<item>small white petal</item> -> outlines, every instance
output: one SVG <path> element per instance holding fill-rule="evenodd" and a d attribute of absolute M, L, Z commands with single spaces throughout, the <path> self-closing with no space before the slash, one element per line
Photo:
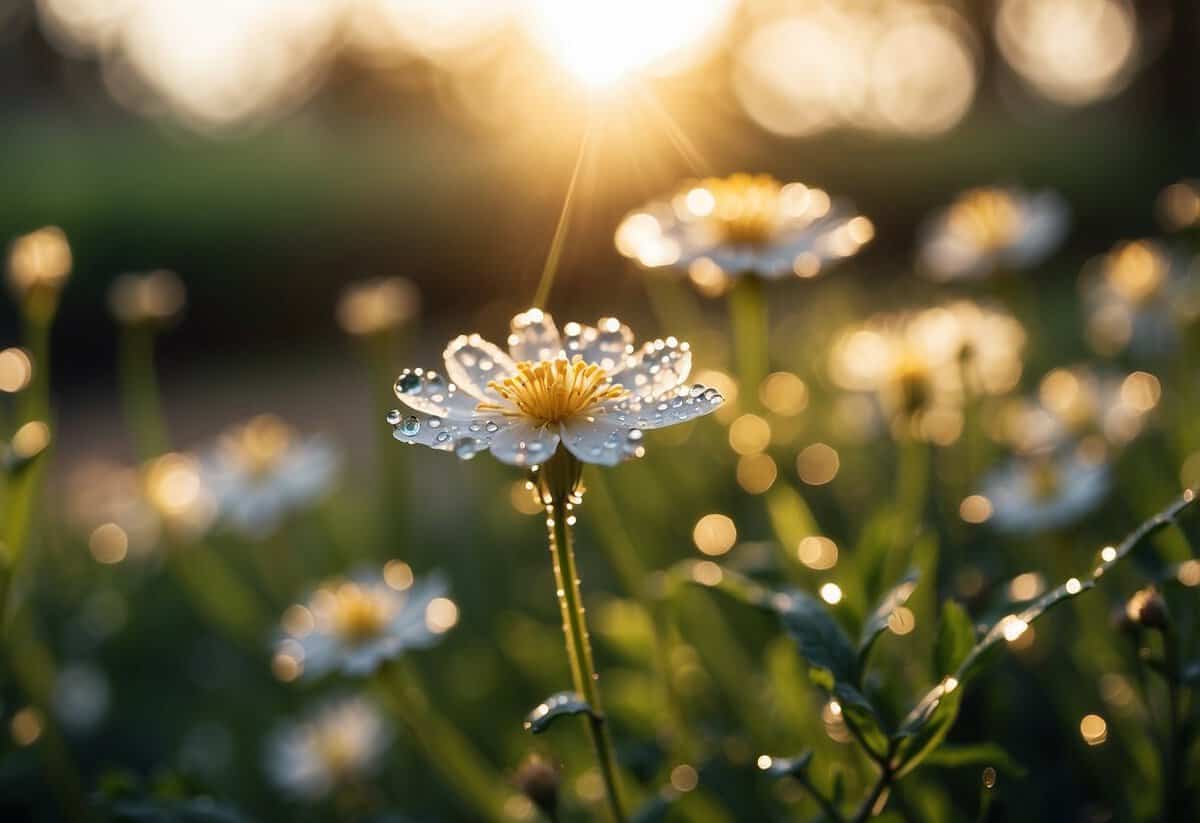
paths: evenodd
<path fill-rule="evenodd" d="M 515 373 L 515 365 L 510 357 L 495 345 L 474 334 L 461 335 L 450 342 L 444 353 L 446 371 L 451 380 L 462 390 L 481 400 L 499 400 L 499 394 L 486 388 L 489 381 L 505 379 Z"/>
<path fill-rule="evenodd" d="M 513 359 L 518 362 L 525 361 L 537 362 L 556 359 L 564 351 L 558 330 L 551 315 L 539 309 L 530 309 L 515 316 L 511 322 L 511 330 L 508 340 L 509 350 Z"/>
<path fill-rule="evenodd" d="M 685 422 L 708 414 L 716 410 L 725 400 L 716 389 L 697 384 L 690 388 L 682 387 L 651 398 L 641 399 L 634 397 L 608 403 L 600 409 L 607 418 L 620 425 L 640 429 L 657 429 Z"/>
<path fill-rule="evenodd" d="M 431 415 L 459 419 L 470 418 L 473 414 L 480 399 L 458 388 L 457 384 L 447 381 L 445 377 L 435 372 L 417 369 L 404 371 L 396 380 L 394 390 L 398 399 L 411 409 Z"/>
<path fill-rule="evenodd" d="M 686 380 L 691 369 L 692 355 L 689 345 L 671 338 L 647 342 L 637 353 L 627 359 L 624 368 L 612 375 L 613 383 L 618 383 L 638 398 L 654 397 L 674 389 Z"/>
<path fill-rule="evenodd" d="M 624 366 L 627 357 L 633 350 L 634 335 L 630 328 L 615 318 L 601 318 L 595 327 L 569 322 L 564 328 L 565 337 L 563 345 L 567 358 L 572 359 L 578 354 L 586 363 L 593 363 L 603 368 L 611 375 Z"/>
<path fill-rule="evenodd" d="M 580 415 L 565 422 L 561 425 L 562 444 L 583 462 L 609 466 L 618 464 L 628 457 L 634 456 L 633 451 L 628 448 L 632 444 L 629 438 L 630 426 L 618 424 L 613 417 L 605 415 L 593 417 Z"/>
<path fill-rule="evenodd" d="M 520 419 L 514 419 L 510 425 L 496 433 L 491 439 L 490 450 L 495 457 L 503 462 L 518 466 L 529 466 L 541 464 L 553 454 L 560 440 L 559 434 L 547 427 L 535 427 Z"/>

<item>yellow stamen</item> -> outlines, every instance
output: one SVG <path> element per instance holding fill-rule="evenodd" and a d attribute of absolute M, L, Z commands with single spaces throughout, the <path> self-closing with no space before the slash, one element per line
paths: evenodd
<path fill-rule="evenodd" d="M 981 249 L 995 251 L 1011 245 L 1020 229 L 1021 217 L 1018 205 L 1008 193 L 1000 189 L 981 188 L 968 191 L 961 195 L 951 207 L 947 219 L 947 226 L 950 232 L 965 238 Z"/>
<path fill-rule="evenodd" d="M 712 219 L 728 242 L 758 245 L 768 242 L 778 226 L 780 214 L 780 193 L 783 185 L 769 175 L 736 174 L 726 178 L 711 178 L 702 181 L 686 194 L 686 202 L 695 216 Z"/>
<path fill-rule="evenodd" d="M 541 425 L 563 422 L 603 402 L 621 398 L 627 394 L 622 385 L 612 383 L 607 372 L 599 366 L 576 359 L 573 363 L 561 358 L 553 361 L 519 363 L 515 374 L 500 381 L 491 381 L 487 386 L 509 402 L 512 406 L 489 402 L 479 403 L 477 410 L 523 415 Z"/>
<path fill-rule="evenodd" d="M 343 583 L 333 592 L 334 598 L 332 605 L 331 618 L 333 632 L 346 641 L 358 643 L 377 637 L 383 633 L 393 612 L 393 603 L 388 596 L 366 590 L 353 583 Z"/>
<path fill-rule="evenodd" d="M 274 415 L 262 415 L 252 419 L 239 429 L 223 439 L 223 448 L 252 475 L 261 476 L 269 473 L 277 467 L 290 447 L 293 439 L 293 430 Z"/>

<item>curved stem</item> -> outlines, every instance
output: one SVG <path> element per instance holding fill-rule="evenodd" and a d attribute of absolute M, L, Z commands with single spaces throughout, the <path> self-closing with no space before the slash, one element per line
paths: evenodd
<path fill-rule="evenodd" d="M 611 737 L 602 706 L 597 672 L 594 664 L 580 588 L 580 578 L 576 562 L 573 542 L 574 506 L 581 492 L 580 476 L 582 467 L 565 449 L 560 449 L 539 471 L 539 484 L 547 510 L 548 541 L 556 584 L 568 659 L 575 689 L 593 710 L 587 717 L 589 732 L 606 792 L 606 799 L 611 818 L 618 823 L 625 820 L 620 801 L 617 767 Z"/>
<path fill-rule="evenodd" d="M 858 808 L 851 818 L 851 823 L 862 823 L 875 815 L 876 809 L 890 788 L 894 773 L 889 767 L 884 766 L 870 792 L 866 795 Z"/>

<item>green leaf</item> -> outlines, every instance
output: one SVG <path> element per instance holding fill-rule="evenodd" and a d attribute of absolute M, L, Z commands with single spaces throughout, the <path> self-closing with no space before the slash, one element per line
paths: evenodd
<path fill-rule="evenodd" d="M 974 624 L 964 608 L 956 601 L 946 600 L 941 611 L 934 651 L 934 661 L 936 673 L 945 674 L 956 671 L 960 665 L 970 652 L 976 641 Z"/>
<path fill-rule="evenodd" d="M 524 722 L 524 727 L 535 734 L 543 732 L 559 717 L 566 716 L 584 714 L 595 716 L 591 706 L 576 693 L 572 691 L 564 691 L 553 694 L 532 710 L 527 716 Z"/>
<path fill-rule="evenodd" d="M 855 683 L 857 679 L 857 656 L 844 631 L 820 602 L 806 593 L 794 590 L 775 595 L 770 601 L 771 606 L 779 615 L 786 630 L 798 644 L 800 653 L 808 663 L 815 682 L 831 690 L 837 682 Z"/>
<path fill-rule="evenodd" d="M 770 762 L 763 770 L 769 777 L 778 778 L 789 776 L 798 777 L 805 773 L 813 757 L 813 751 L 806 751 L 796 757 L 788 758 L 770 758 Z"/>
<path fill-rule="evenodd" d="M 910 570 L 894 587 L 887 592 L 869 616 L 864 624 L 858 647 L 858 665 L 861 670 L 874 642 L 887 627 L 890 618 L 895 610 L 906 603 L 917 585 L 918 575 L 917 570 Z"/>
<path fill-rule="evenodd" d="M 950 744 L 943 745 L 925 759 L 926 764 L 950 768 L 969 766 L 991 766 L 1014 777 L 1021 778 L 1027 774 L 1027 769 L 998 744 L 984 743 L 954 745 Z"/>
<path fill-rule="evenodd" d="M 859 690 L 849 683 L 839 682 L 834 687 L 833 694 L 841 708 L 843 721 L 856 735 L 867 749 L 878 758 L 886 757 L 888 750 L 888 735 L 884 730 L 881 722 L 872 704 Z"/>

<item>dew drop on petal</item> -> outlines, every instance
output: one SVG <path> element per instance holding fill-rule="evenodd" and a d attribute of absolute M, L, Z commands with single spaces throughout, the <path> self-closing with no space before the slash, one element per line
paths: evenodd
<path fill-rule="evenodd" d="M 407 436 L 414 436 L 419 433 L 421 426 L 421 420 L 415 416 L 408 416 L 400 423 L 400 432 Z"/>

